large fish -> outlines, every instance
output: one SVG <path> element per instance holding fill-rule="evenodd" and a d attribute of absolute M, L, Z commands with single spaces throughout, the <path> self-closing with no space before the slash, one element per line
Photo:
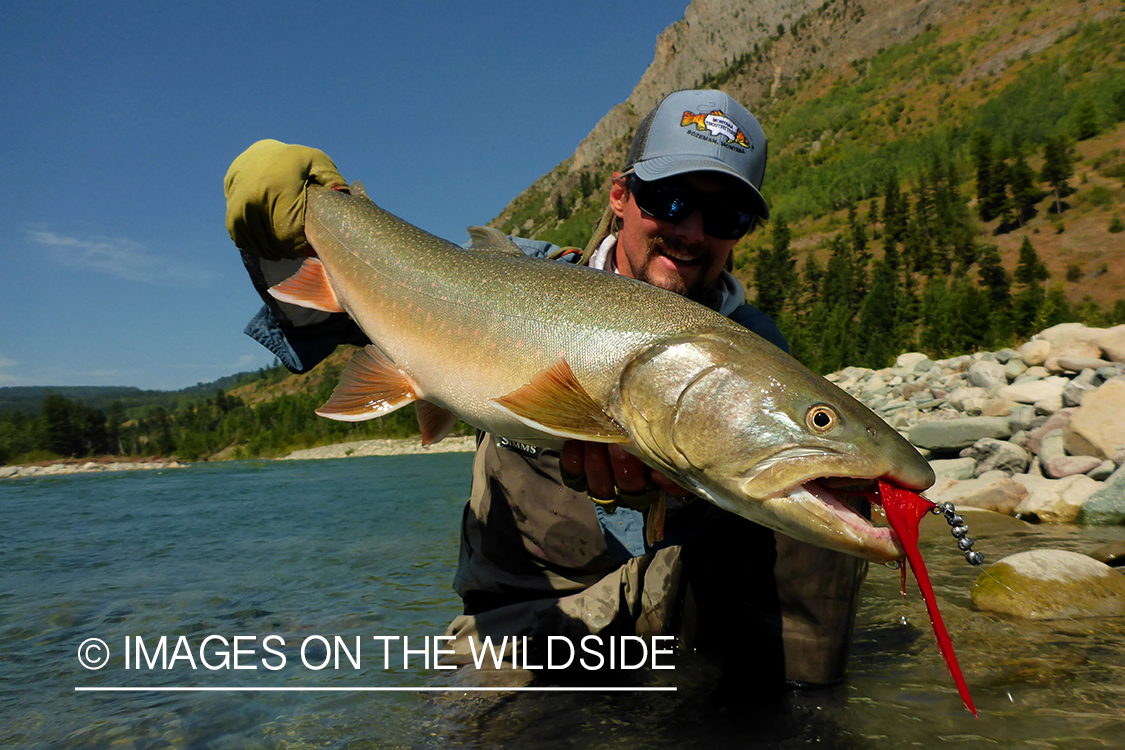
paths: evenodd
<path fill-rule="evenodd" d="M 377 417 L 415 401 L 425 443 L 440 441 L 458 417 L 481 430 L 522 442 L 557 448 L 566 438 L 615 443 L 714 504 L 794 538 L 875 561 L 901 559 L 905 550 L 891 529 L 875 526 L 854 510 L 841 486 L 882 481 L 919 491 L 933 483 L 932 468 L 906 440 L 863 405 L 768 342 L 708 308 L 663 289 L 601 271 L 527 257 L 502 233 L 488 228 L 470 228 L 474 243 L 468 251 L 414 227 L 374 205 L 356 184 L 351 194 L 309 186 L 305 233 L 316 252 L 294 276 L 270 290 L 276 299 L 352 316 L 372 341 L 348 364 L 334 395 L 317 413 L 334 419 L 357 420 Z"/>

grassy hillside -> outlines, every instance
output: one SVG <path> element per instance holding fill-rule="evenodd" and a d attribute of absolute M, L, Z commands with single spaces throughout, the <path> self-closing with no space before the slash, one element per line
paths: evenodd
<path fill-rule="evenodd" d="M 1032 233 L 1053 277 L 1076 305 L 1087 294 L 1107 307 L 1123 296 L 1120 276 L 1112 271 L 1125 260 L 1125 236 L 1107 231 L 1125 200 L 1121 121 L 1125 114 L 1125 30 L 1120 3 L 1072 0 L 1061 2 L 969 2 L 946 24 L 920 26 L 911 41 L 888 47 L 865 59 L 848 59 L 846 54 L 824 63 L 801 65 L 801 60 L 818 60 L 834 38 L 876 21 L 871 3 L 831 1 L 802 19 L 794 19 L 758 48 L 694 83 L 728 90 L 755 111 L 770 139 L 770 158 L 764 190 L 773 212 L 789 221 L 794 247 L 803 252 L 821 246 L 826 237 L 843 226 L 847 205 L 875 199 L 890 176 L 896 175 L 906 189 L 914 185 L 935 154 L 953 161 L 961 176 L 963 193 L 975 195 L 969 142 L 977 130 L 991 131 L 1000 151 L 1025 150 L 1034 169 L 1041 165 L 1037 155 L 1050 135 L 1077 137 L 1082 113 L 1092 111 L 1099 135 L 1076 143 L 1077 171 L 1071 184 L 1078 189 L 1060 218 L 1041 210 L 1026 229 L 995 237 L 996 224 L 982 223 L 975 229 L 982 241 L 995 242 L 1009 264 L 1025 233 Z M 628 136 L 610 145 L 596 165 L 573 174 L 565 161 L 541 188 L 521 195 L 497 222 L 503 230 L 567 244 L 583 244 L 606 199 L 608 178 L 623 156 Z M 761 232 L 738 247 L 739 255 L 753 255 L 767 233 Z M 587 194 L 579 188 L 584 173 L 599 186 Z"/>

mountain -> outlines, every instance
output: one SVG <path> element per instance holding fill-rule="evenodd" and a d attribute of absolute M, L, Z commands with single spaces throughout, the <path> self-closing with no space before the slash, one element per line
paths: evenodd
<path fill-rule="evenodd" d="M 1031 233 L 1053 277 L 1074 303 L 1086 295 L 1107 306 L 1121 298 L 1125 275 L 1114 272 L 1125 256 L 1125 234 L 1108 231 L 1123 202 L 1122 118 L 1125 114 L 1125 42 L 1121 3 L 1104 0 L 1005 3 L 994 0 L 693 0 L 682 18 L 659 35 L 653 61 L 627 100 L 607 113 L 569 158 L 518 195 L 491 223 L 509 233 L 583 246 L 605 204 L 609 179 L 622 160 L 637 123 L 663 95 L 680 88 L 718 87 L 737 97 L 758 117 L 771 141 L 764 191 L 772 211 L 788 220 L 795 249 L 816 252 L 843 220 L 845 206 L 876 197 L 891 174 L 912 185 L 935 153 L 952 160 L 960 171 L 964 194 L 975 194 L 970 144 L 976 131 L 991 131 L 1001 154 L 1014 147 L 1029 150 L 1031 167 L 1040 168 L 1039 152 L 1048 136 L 1065 133 L 1074 141 L 1083 104 L 1091 103 L 1100 135 L 1077 142 L 1072 213 L 1052 218 L 1045 202 L 1036 219 L 1018 231 L 996 234 L 997 223 L 980 222 L 979 238 L 997 245 L 1010 270 L 1023 237 Z M 759 232 L 736 248 L 737 255 L 753 255 L 764 233 Z"/>

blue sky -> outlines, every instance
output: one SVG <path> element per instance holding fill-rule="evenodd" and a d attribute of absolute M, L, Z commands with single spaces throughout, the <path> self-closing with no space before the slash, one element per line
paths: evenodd
<path fill-rule="evenodd" d="M 271 363 L 274 357 L 240 332 L 260 304 L 224 227 L 223 177 L 231 159 L 263 136 L 316 146 L 331 155 L 347 180 L 361 179 L 379 205 L 430 231 L 460 243 L 466 226 L 488 222 L 521 190 L 569 156 L 605 112 L 628 96 L 653 57 L 657 34 L 683 16 L 688 0 L 457 3 L 453 2 L 87 3 L 8 0 L 0 30 L 0 62 L 6 95 L 0 123 L 5 179 L 0 194 L 0 320 L 0 385 L 118 385 L 174 390 Z"/>

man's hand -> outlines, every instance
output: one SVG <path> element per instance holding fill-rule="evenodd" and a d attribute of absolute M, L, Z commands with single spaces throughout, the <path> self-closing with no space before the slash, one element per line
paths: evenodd
<path fill-rule="evenodd" d="M 608 499 L 616 498 L 618 491 L 627 495 L 640 495 L 648 489 L 650 480 L 673 497 L 688 497 L 691 493 L 658 471 L 651 470 L 636 457 L 616 445 L 572 440 L 564 442 L 561 452 L 560 466 L 563 472 L 571 477 L 585 477 L 589 494 L 594 497 Z"/>
<path fill-rule="evenodd" d="M 227 206 L 226 222 L 229 234 L 238 247 L 268 260 L 315 255 L 304 234 L 306 187 L 311 182 L 335 189 L 347 190 L 347 184 L 329 157 L 322 151 L 298 145 L 285 144 L 275 140 L 262 140 L 254 144 L 235 159 L 228 171 L 224 183 Z"/>

